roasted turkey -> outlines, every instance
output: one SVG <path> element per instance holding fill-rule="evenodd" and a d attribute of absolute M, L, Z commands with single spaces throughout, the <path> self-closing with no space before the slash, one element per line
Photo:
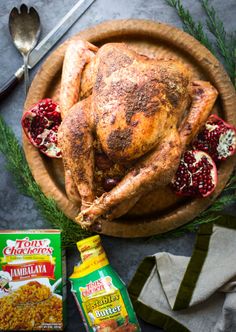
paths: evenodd
<path fill-rule="evenodd" d="M 63 120 L 59 130 L 59 144 L 64 162 L 66 191 L 69 199 L 81 205 L 81 211 L 75 220 L 84 228 L 89 228 L 94 224 L 98 225 L 102 219 L 110 219 L 124 214 L 139 200 L 141 196 L 159 186 L 165 185 L 170 182 L 178 167 L 181 155 L 208 117 L 218 94 L 216 90 L 209 82 L 201 81 L 192 81 L 188 68 L 182 63 L 176 60 L 166 59 L 152 59 L 137 53 L 125 44 L 119 43 L 108 43 L 99 48 L 85 41 L 77 40 L 70 43 L 67 48 L 64 60 L 61 83 L 60 102 Z M 110 191 L 96 197 L 94 181 L 94 140 L 99 141 L 102 149 L 109 160 L 124 165 L 131 165 L 128 172 L 118 184 Z"/>

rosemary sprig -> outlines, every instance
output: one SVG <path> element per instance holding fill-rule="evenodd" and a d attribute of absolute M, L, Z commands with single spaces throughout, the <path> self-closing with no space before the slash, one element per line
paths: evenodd
<path fill-rule="evenodd" d="M 208 19 L 206 20 L 207 26 L 210 32 L 215 36 L 218 50 L 224 60 L 226 69 L 233 82 L 235 78 L 235 67 L 234 54 L 234 50 L 236 46 L 236 34 L 234 33 L 227 36 L 223 23 L 212 6 L 210 6 L 208 0 L 201 0 L 201 4 L 207 15 Z"/>
<path fill-rule="evenodd" d="M 188 10 L 184 8 L 180 0 L 166 0 L 167 4 L 175 9 L 183 24 L 184 30 L 193 36 L 205 46 L 216 56 L 220 55 L 219 60 L 224 62 L 225 68 L 236 88 L 235 58 L 234 54 L 236 47 L 236 32 L 227 35 L 223 23 L 212 6 L 210 6 L 208 0 L 199 0 L 207 16 L 206 24 L 208 29 L 213 35 L 216 41 L 216 45 L 213 46 L 209 40 L 207 34 L 203 30 L 203 25 L 200 21 L 196 23 Z"/>
<path fill-rule="evenodd" d="M 166 0 L 169 6 L 170 6 L 176 9 L 178 15 L 182 21 L 184 30 L 185 31 L 193 36 L 198 40 L 207 48 L 214 54 L 214 50 L 211 44 L 207 35 L 203 30 L 203 25 L 199 22 L 195 23 L 189 11 L 183 7 L 180 0 Z"/>
<path fill-rule="evenodd" d="M 86 231 L 82 230 L 80 226 L 73 222 L 59 210 L 54 200 L 46 197 L 42 192 L 33 178 L 30 170 L 21 147 L 18 142 L 12 130 L 6 124 L 0 115 L 0 152 L 6 157 L 6 166 L 13 176 L 14 181 L 20 192 L 34 199 L 37 207 L 41 213 L 53 226 L 62 230 L 62 238 L 63 246 L 67 247 L 72 245 L 82 238 L 90 234 Z"/>

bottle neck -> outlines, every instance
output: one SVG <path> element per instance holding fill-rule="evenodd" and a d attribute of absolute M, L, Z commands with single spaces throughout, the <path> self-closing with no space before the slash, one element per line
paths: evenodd
<path fill-rule="evenodd" d="M 76 244 L 80 252 L 81 258 L 82 263 L 79 265 L 74 267 L 74 272 L 71 277 L 72 278 L 80 278 L 85 276 L 91 273 L 108 265 L 109 265 L 109 261 L 108 260 L 105 252 L 102 246 L 100 236 L 97 235 L 80 241 Z"/>
<path fill-rule="evenodd" d="M 88 248 L 86 250 L 82 251 L 80 251 L 81 259 L 83 263 L 89 259 L 97 257 L 101 255 L 102 254 L 106 255 L 104 250 L 102 246 L 98 244 L 97 246 Z"/>
<path fill-rule="evenodd" d="M 106 255 L 101 243 L 101 239 L 99 235 L 95 235 L 84 240 L 78 242 L 77 245 L 78 248 L 80 252 L 82 262 L 88 261 L 88 259 L 91 259 L 102 255 L 105 256 L 107 256 Z"/>

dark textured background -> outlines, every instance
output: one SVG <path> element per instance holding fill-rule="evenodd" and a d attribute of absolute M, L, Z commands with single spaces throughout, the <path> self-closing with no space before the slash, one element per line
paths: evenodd
<path fill-rule="evenodd" d="M 145 256 L 162 251 L 167 251 L 179 255 L 191 255 L 192 248 L 194 243 L 194 235 L 190 234 L 177 238 L 171 238 L 160 240 L 134 239 L 136 240 L 111 238 L 103 236 L 103 243 L 108 256 L 111 263 L 126 283 L 130 281 L 138 265 Z M 155 20 L 171 24 L 181 28 L 181 23 L 175 11 L 167 5 L 164 0 L 96 0 L 89 10 L 74 25 L 59 43 L 83 29 L 106 20 L 128 18 L 142 18 Z M 0 229 L 13 228 L 50 228 L 50 224 L 42 218 L 34 206 L 34 202 L 29 198 L 21 196 L 13 183 L 11 174 L 6 170 L 4 157 L 0 154 Z M 22 63 L 21 57 L 13 45 L 8 30 L 8 15 L 13 6 L 20 5 L 23 1 L 11 0 L 0 0 L 0 84 L 18 69 Z M 61 17 L 75 4 L 77 0 L 26 0 L 25 3 L 36 7 L 40 15 L 43 29 L 41 38 L 45 36 L 54 26 Z M 1 113 L 6 121 L 13 129 L 17 137 L 21 140 L 20 120 L 24 101 L 24 87 L 21 83 L 1 104 Z M 224 1 L 218 0 L 211 1 L 224 23 L 227 31 L 234 31 L 236 27 L 235 21 L 236 13 L 236 0 L 230 0 Z M 85 332 L 84 328 L 77 309 L 69 291 L 67 304 L 68 322 L 66 332 Z M 194 17 L 199 21 L 204 17 L 199 1 L 184 0 L 183 4 L 189 8 Z M 78 255 L 75 249 L 67 251 L 67 258 L 68 276 L 72 271 L 73 265 L 78 261 Z M 143 332 L 157 332 L 162 330 L 140 321 Z M 40 65 L 39 63 L 36 68 L 30 73 L 30 78 L 33 78 Z"/>

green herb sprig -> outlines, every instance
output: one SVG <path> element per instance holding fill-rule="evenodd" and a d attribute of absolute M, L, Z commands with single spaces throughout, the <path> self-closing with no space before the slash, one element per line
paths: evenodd
<path fill-rule="evenodd" d="M 59 210 L 54 200 L 46 197 L 42 192 L 38 185 L 33 178 L 22 149 L 18 142 L 18 141 L 10 127 L 6 125 L 6 123 L 0 115 L 0 152 L 6 157 L 6 167 L 12 174 L 14 182 L 21 193 L 34 199 L 37 207 L 45 218 L 50 222 L 52 226 L 62 230 L 62 242 L 65 247 L 71 246 L 79 240 L 89 235 L 90 233 L 82 229 L 80 226 L 73 222 L 64 214 Z"/>
<path fill-rule="evenodd" d="M 195 22 L 189 11 L 190 10 L 185 9 L 182 4 L 180 0 L 166 0 L 166 1 L 171 7 L 175 8 L 183 24 L 184 31 L 190 34 L 196 38 L 198 40 L 207 48 L 214 54 L 214 50 L 212 45 L 206 33 L 204 32 L 202 23 L 200 22 Z"/>
<path fill-rule="evenodd" d="M 177 13 L 183 24 L 184 30 L 190 34 L 203 44 L 207 48 L 217 57 L 221 56 L 219 60 L 224 62 L 227 71 L 233 83 L 235 84 L 235 58 L 234 54 L 236 47 L 236 33 L 228 34 L 226 32 L 223 23 L 217 14 L 214 8 L 210 5 L 208 0 L 199 0 L 206 15 L 207 16 L 206 23 L 207 28 L 211 34 L 215 37 L 215 43 L 211 43 L 207 35 L 204 31 L 204 26 L 202 22 L 195 22 L 193 18 L 188 10 L 184 8 L 180 0 L 166 0 L 167 4 L 175 9 Z"/>
<path fill-rule="evenodd" d="M 212 33 L 216 40 L 217 50 L 222 57 L 227 71 L 233 82 L 235 78 L 235 66 L 234 51 L 236 47 L 236 34 L 234 33 L 227 35 L 223 24 L 213 7 L 209 5 L 209 0 L 201 0 L 201 3 L 204 10 L 208 17 L 206 21 L 208 29 Z"/>

